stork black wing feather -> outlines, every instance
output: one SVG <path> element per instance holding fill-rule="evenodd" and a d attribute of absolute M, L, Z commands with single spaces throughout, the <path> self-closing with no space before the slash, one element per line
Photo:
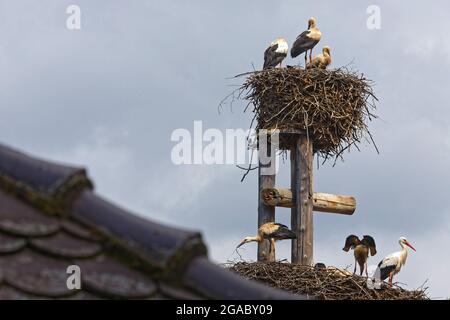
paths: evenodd
<path fill-rule="evenodd" d="M 381 268 L 383 261 L 381 261 L 378 265 L 378 267 L 380 271 L 380 279 L 383 280 L 387 279 L 388 278 L 390 273 L 394 270 L 395 270 L 396 266 L 394 265 L 388 265 Z"/>
<path fill-rule="evenodd" d="M 364 235 L 363 238 L 362 243 L 369 247 L 371 255 L 373 256 L 377 253 L 376 248 L 376 246 L 374 238 L 368 235 Z"/>
<path fill-rule="evenodd" d="M 270 235 L 269 237 L 279 240 L 286 239 L 296 239 L 297 237 L 295 233 L 289 229 L 286 225 L 278 223 L 274 223 L 275 226 L 276 224 L 279 228 L 271 234 Z"/>
<path fill-rule="evenodd" d="M 294 58 L 301 54 L 309 49 L 309 47 L 314 41 L 308 37 L 309 32 L 311 31 L 307 30 L 303 32 L 302 32 L 296 39 L 292 46 L 291 51 L 291 57 Z"/>
<path fill-rule="evenodd" d="M 307 30 L 303 32 L 298 36 L 297 35 L 296 41 L 301 38 L 307 38 L 307 36 L 310 32 L 310 30 Z"/>
<path fill-rule="evenodd" d="M 275 45 L 270 46 L 265 50 L 264 54 L 264 58 L 265 60 L 273 53 L 278 49 L 278 44 L 273 44 Z"/>
<path fill-rule="evenodd" d="M 281 227 L 284 228 L 289 229 L 289 227 L 283 224 L 279 223 L 275 223 L 273 224 Z"/>
<path fill-rule="evenodd" d="M 263 69 L 265 69 L 269 68 L 273 66 L 273 61 L 276 55 L 276 51 L 278 48 L 278 44 L 277 44 L 270 46 L 265 50 L 264 55 L 264 62 Z"/>

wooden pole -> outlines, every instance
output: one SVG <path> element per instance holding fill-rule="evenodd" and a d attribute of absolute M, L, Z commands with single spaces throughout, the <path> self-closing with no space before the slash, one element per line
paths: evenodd
<path fill-rule="evenodd" d="M 265 204 L 260 195 L 262 190 L 266 188 L 274 188 L 276 175 L 275 174 L 275 169 L 270 175 L 268 169 L 271 165 L 271 164 L 275 165 L 275 154 L 271 154 L 270 144 L 268 144 L 267 152 L 267 156 L 272 160 L 267 164 L 263 164 L 259 160 L 258 177 L 258 183 L 259 187 L 258 192 L 258 227 L 265 223 L 275 221 L 275 206 L 270 206 Z M 269 240 L 265 240 L 258 244 L 258 248 L 257 261 L 275 261 L 275 247 L 273 246 L 272 250 L 273 251 L 269 252 L 269 246 L 270 248 Z"/>
<path fill-rule="evenodd" d="M 295 143 L 291 150 L 291 186 L 294 205 L 291 210 L 291 228 L 297 235 L 297 239 L 292 240 L 291 262 L 306 265 L 312 265 L 313 260 L 313 179 L 312 175 L 313 159 L 313 150 L 312 141 L 304 135 L 298 135 Z"/>
<path fill-rule="evenodd" d="M 313 211 L 333 213 L 337 214 L 352 215 L 356 209 L 356 199 L 351 196 L 329 194 L 327 193 L 315 193 L 313 195 Z M 265 204 L 273 206 L 290 208 L 294 207 L 292 190 L 287 188 L 268 188 L 263 190 L 261 196 Z"/>

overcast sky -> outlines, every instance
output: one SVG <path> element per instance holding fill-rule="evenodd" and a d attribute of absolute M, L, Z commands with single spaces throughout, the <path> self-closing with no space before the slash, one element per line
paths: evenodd
<path fill-rule="evenodd" d="M 225 80 L 231 76 L 261 66 L 264 48 L 276 37 L 284 36 L 290 44 L 305 27 L 310 16 L 316 16 L 323 35 L 319 47 L 326 44 L 332 46 L 333 68 L 349 64 L 376 82 L 379 119 L 369 126 L 380 149 L 380 155 L 369 145 L 363 145 L 360 153 L 354 150 L 333 168 L 328 164 L 315 171 L 315 191 L 352 195 L 357 198 L 358 207 L 354 216 L 315 213 L 315 262 L 344 267 L 353 263 L 353 255 L 342 251 L 345 236 L 371 234 L 377 241 L 378 255 L 369 259 L 369 264 L 376 264 L 385 255 L 399 249 L 397 239 L 405 235 L 418 251 L 409 255 L 407 264 L 396 279 L 412 290 L 427 280 L 431 297 L 450 297 L 450 278 L 447 274 L 450 252 L 446 246 L 450 241 L 450 169 L 450 109 L 447 102 L 450 85 L 450 40 L 448 36 L 450 3 L 443 1 L 412 3 L 408 1 L 346 1 L 344 5 L 336 1 L 234 1 L 226 0 L 206 1 L 164 1 L 0 0 L 0 142 L 50 159 L 87 166 L 98 192 L 119 204 L 149 218 L 174 225 L 201 230 L 208 245 L 211 258 L 219 262 L 238 259 L 233 250 L 242 237 L 256 233 L 257 213 L 257 179 L 255 170 L 241 183 L 242 171 L 231 165 L 194 165 L 176 166 L 171 161 L 171 133 L 178 128 L 193 130 L 194 120 L 202 120 L 204 128 L 248 128 L 252 114 L 242 113 L 243 103 L 217 114 L 217 104 L 239 81 Z M 66 8 L 73 3 L 81 8 L 81 30 L 68 30 Z M 381 8 L 381 30 L 368 30 L 366 8 L 373 3 Z M 277 179 L 277 186 L 289 186 L 289 168 L 285 163 Z M 241 252 L 246 260 L 256 259 L 256 244 L 249 244 Z M 278 244 L 277 259 L 289 258 L 289 242 Z M 289 209 L 277 209 L 277 221 L 287 223 L 291 220 Z M 287 64 L 295 63 L 288 57 Z"/>

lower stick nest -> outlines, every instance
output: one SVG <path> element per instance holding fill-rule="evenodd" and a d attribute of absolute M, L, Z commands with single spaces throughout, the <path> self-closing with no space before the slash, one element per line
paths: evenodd
<path fill-rule="evenodd" d="M 314 69 L 306 70 L 295 67 L 269 69 L 248 73 L 245 82 L 239 89 L 239 96 L 253 105 L 257 124 L 256 129 L 273 129 L 302 131 L 314 141 L 314 151 L 326 159 L 340 157 L 344 151 L 364 140 L 374 143 L 367 126 L 368 121 L 376 117 L 373 113 L 376 99 L 371 86 L 371 81 L 366 79 L 363 75 L 343 69 L 330 70 Z M 280 140 L 281 149 L 289 149 L 290 141 L 284 141 L 281 135 Z"/>
<path fill-rule="evenodd" d="M 318 268 L 287 263 L 275 262 L 258 262 L 253 263 L 241 262 L 229 266 L 231 270 L 249 279 L 260 281 L 273 287 L 286 290 L 296 294 L 309 295 L 317 299 L 334 300 L 427 300 L 426 288 L 420 288 L 412 291 L 408 291 L 398 286 L 389 287 L 384 284 L 381 290 L 368 289 L 366 285 L 366 278 L 354 275 L 345 270 L 334 268 Z"/>

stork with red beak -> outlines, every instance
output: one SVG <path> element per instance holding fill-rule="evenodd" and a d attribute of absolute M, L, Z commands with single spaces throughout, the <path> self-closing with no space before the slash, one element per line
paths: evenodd
<path fill-rule="evenodd" d="M 408 241 L 405 237 L 399 237 L 399 243 L 401 247 L 401 251 L 395 252 L 385 257 L 378 265 L 377 270 L 375 274 L 375 278 L 382 280 L 389 278 L 389 284 L 392 288 L 392 281 L 394 275 L 400 272 L 402 266 L 405 265 L 408 253 L 407 247 L 411 248 L 412 250 L 416 251 L 415 249 Z"/>

